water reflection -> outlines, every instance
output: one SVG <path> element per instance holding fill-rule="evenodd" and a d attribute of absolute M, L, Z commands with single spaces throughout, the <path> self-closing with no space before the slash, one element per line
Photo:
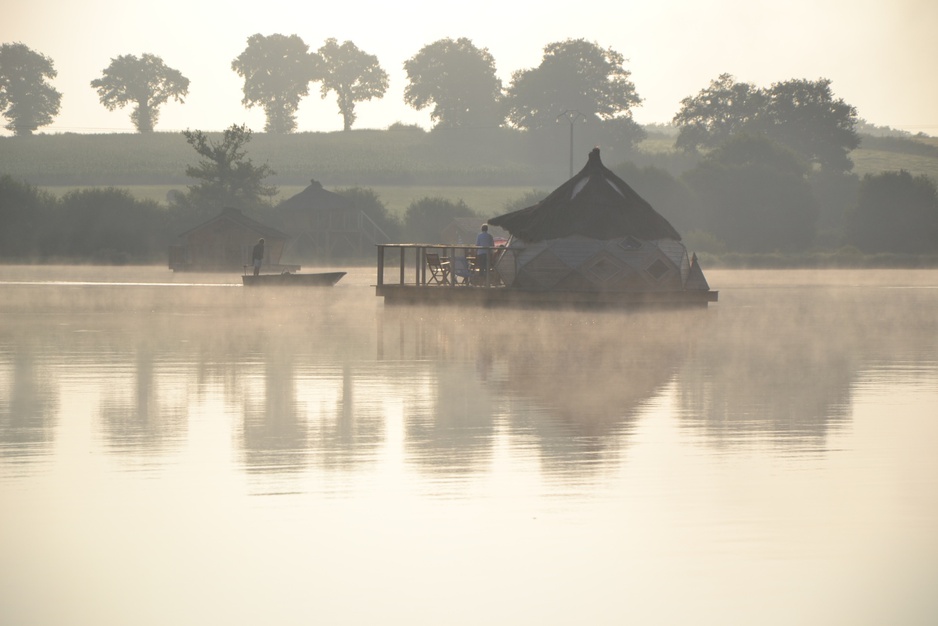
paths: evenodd
<path fill-rule="evenodd" d="M 853 388 L 860 375 L 909 354 L 925 368 L 932 367 L 938 329 L 932 307 L 923 305 L 922 296 L 934 298 L 933 294 L 879 287 L 867 289 L 825 288 L 800 291 L 767 289 L 742 294 L 714 313 L 716 333 L 702 333 L 692 357 L 682 371 L 678 388 L 680 413 L 687 428 L 701 429 L 712 443 L 722 446 L 744 444 L 756 436 L 767 437 L 779 445 L 825 449 L 828 434 L 847 423 L 851 414 Z M 772 314 L 753 314 L 756 307 Z"/>
<path fill-rule="evenodd" d="M 276 471 L 296 471 L 305 467 L 308 451 L 308 440 L 306 416 L 298 409 L 295 390 L 294 369 L 291 354 L 277 352 L 265 355 L 264 374 L 261 380 L 253 381 L 246 374 L 245 387 L 251 390 L 245 397 L 243 412 L 244 417 L 241 432 L 245 463 L 250 470 L 263 472 Z M 261 382 L 260 388 L 254 383 Z"/>
<path fill-rule="evenodd" d="M 298 475 L 314 470 L 347 473 L 378 466 L 382 458 L 397 457 L 421 474 L 455 484 L 485 473 L 503 456 L 535 463 L 543 476 L 559 480 L 589 480 L 626 459 L 630 439 L 644 417 L 661 403 L 671 406 L 682 427 L 720 448 L 768 438 L 777 446 L 824 451 L 829 434 L 849 421 L 857 377 L 898 362 L 929 368 L 938 350 L 933 291 L 874 288 L 750 288 L 727 292 L 718 306 L 703 311 L 591 312 L 382 307 L 368 287 L 322 292 L 138 286 L 111 289 L 106 285 L 8 287 L 1 311 L 9 322 L 0 333 L 0 448 L 4 457 L 30 458 L 50 451 L 58 426 L 78 405 L 58 406 L 64 386 L 92 399 L 105 450 L 131 464 L 143 454 L 156 463 L 186 445 L 194 420 L 226 421 L 242 469 L 259 476 Z"/>
<path fill-rule="evenodd" d="M 55 418 L 58 405 L 58 394 L 55 382 L 47 366 L 38 355 L 36 341 L 23 337 L 0 337 L 0 438 L 0 456 L 26 461 L 43 456 L 51 451 L 54 435 Z"/>
<path fill-rule="evenodd" d="M 160 375 L 154 363 L 156 357 L 155 348 L 148 342 L 142 341 L 136 347 L 132 355 L 117 354 L 109 367 L 114 371 L 107 376 L 108 384 L 103 387 L 99 413 L 105 440 L 114 452 L 127 455 L 132 459 L 140 455 L 164 453 L 183 444 L 187 429 L 187 407 L 186 398 L 176 393 L 177 387 L 167 373 L 165 382 L 160 380 Z"/>
<path fill-rule="evenodd" d="M 379 356 L 384 360 L 398 359 L 427 364 L 428 380 L 414 379 L 414 385 L 429 384 L 423 395 L 410 404 L 407 427 L 409 456 L 439 472 L 479 472 L 490 463 L 496 446 L 503 443 L 523 457 L 537 456 L 545 474 L 586 476 L 602 469 L 603 463 L 620 462 L 623 447 L 644 404 L 669 385 L 698 333 L 694 326 L 705 323 L 706 311 L 638 313 L 489 310 L 478 311 L 390 310 L 381 313 Z"/>

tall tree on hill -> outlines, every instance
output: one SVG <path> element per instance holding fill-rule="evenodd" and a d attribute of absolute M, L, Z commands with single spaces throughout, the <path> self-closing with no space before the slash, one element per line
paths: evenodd
<path fill-rule="evenodd" d="M 404 102 L 419 111 L 432 105 L 431 119 L 438 128 L 462 128 L 499 126 L 502 121 L 499 106 L 502 89 L 502 84 L 495 74 L 495 60 L 486 48 L 477 48 L 469 38 L 450 39 L 446 38 L 426 45 L 411 58 L 403 63 L 409 82 L 405 89 Z"/>
<path fill-rule="evenodd" d="M 731 74 L 724 73 L 693 97 L 687 97 L 682 100 L 680 109 L 672 121 L 680 130 L 674 146 L 689 152 L 695 152 L 701 147 L 713 149 L 723 143 L 736 133 L 756 131 L 756 122 L 765 110 L 766 94 L 751 83 L 737 82 Z"/>
<path fill-rule="evenodd" d="M 29 48 L 20 42 L 0 45 L 0 110 L 9 123 L 4 127 L 18 136 L 31 135 L 38 127 L 50 124 L 59 111 L 61 102 L 61 94 L 47 83 L 47 79 L 55 78 L 57 73 L 50 58 Z"/>
<path fill-rule="evenodd" d="M 323 75 L 321 89 L 322 98 L 325 99 L 330 91 L 334 91 L 337 96 L 339 110 L 343 118 L 343 130 L 350 130 L 356 118 L 355 103 L 383 96 L 388 87 L 388 75 L 380 66 L 376 56 L 361 51 L 352 41 L 346 41 L 340 45 L 335 38 L 328 38 L 318 52 L 323 64 Z"/>
<path fill-rule="evenodd" d="M 197 165 L 186 167 L 186 175 L 202 182 L 190 187 L 185 201 L 195 209 L 204 211 L 219 210 L 226 207 L 250 209 L 262 206 L 262 197 L 271 197 L 277 193 L 277 187 L 263 185 L 263 180 L 276 173 L 267 165 L 256 166 L 248 157 L 244 146 L 251 140 L 251 131 L 244 125 L 233 125 L 226 129 L 220 142 L 213 142 L 201 131 L 182 131 L 187 141 L 201 157 Z"/>
<path fill-rule="evenodd" d="M 301 99 L 309 94 L 309 83 L 323 79 L 322 61 L 317 54 L 310 54 L 307 44 L 297 35 L 286 36 L 279 34 L 267 36 L 256 34 L 248 38 L 247 48 L 231 63 L 232 70 L 244 79 L 242 104 L 248 108 L 258 105 L 263 108 L 267 117 L 265 132 L 281 134 L 293 132 L 297 127 L 295 116 Z"/>
<path fill-rule="evenodd" d="M 178 70 L 168 67 L 161 58 L 155 55 L 144 53 L 139 58 L 134 55 L 123 55 L 112 59 L 110 64 L 102 73 L 102 77 L 91 81 L 91 87 L 96 89 L 101 103 L 110 111 L 131 104 L 136 105 L 131 114 L 131 120 L 138 132 L 148 133 L 153 131 L 159 117 L 159 107 L 164 104 L 171 98 L 178 102 L 184 102 L 184 97 L 188 94 L 189 80 Z"/>
<path fill-rule="evenodd" d="M 737 83 L 731 75 L 723 74 L 695 97 L 684 98 L 673 121 L 680 129 L 676 146 L 693 153 L 700 148 L 715 148 L 739 133 L 762 134 L 792 149 L 807 161 L 830 173 L 843 173 L 853 168 L 847 153 L 860 145 L 856 127 L 858 120 L 856 108 L 833 96 L 828 78 L 815 81 L 796 79 L 773 84 L 769 89 L 760 89 L 748 83 Z"/>
<path fill-rule="evenodd" d="M 631 119 L 631 109 L 642 102 L 629 78 L 631 73 L 624 68 L 625 57 L 611 48 L 603 49 L 598 44 L 581 39 L 569 39 L 545 45 L 542 61 L 538 67 L 514 72 L 506 96 L 507 120 L 516 128 L 535 129 L 554 124 L 565 112 L 575 112 L 589 120 L 605 121 L 617 119 Z"/>
<path fill-rule="evenodd" d="M 833 96 L 830 79 L 809 80 L 793 79 L 772 85 L 766 92 L 767 100 L 766 107 L 768 133 L 775 140 L 791 148 L 811 162 L 830 172 L 847 172 L 854 166 L 847 154 L 858 147 L 860 143 L 856 128 L 858 117 L 856 108 Z"/>

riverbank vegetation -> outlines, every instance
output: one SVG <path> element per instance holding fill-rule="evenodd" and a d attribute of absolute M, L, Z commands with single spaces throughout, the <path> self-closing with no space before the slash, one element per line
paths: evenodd
<path fill-rule="evenodd" d="M 573 159 L 570 155 L 570 128 L 562 124 L 533 133 L 507 129 L 423 129 L 398 125 L 392 129 L 280 135 L 256 134 L 247 149 L 249 160 L 274 172 L 265 180 L 278 190 L 259 205 L 242 209 L 260 221 L 280 201 L 302 190 L 312 180 L 373 205 L 366 211 L 383 215 L 405 240 L 414 234 L 406 216 L 426 210 L 428 199 L 448 215 L 491 217 L 548 194 L 582 166 L 590 146 L 601 145 L 603 161 L 675 225 L 689 246 L 714 266 L 935 266 L 938 249 L 938 210 L 934 199 L 938 168 L 938 138 L 861 134 L 859 146 L 848 154 L 854 168 L 848 173 L 820 172 L 772 141 L 740 135 L 716 149 L 692 153 L 677 150 L 671 128 L 646 128 L 646 139 L 636 144 L 608 142 L 585 126 L 575 128 Z M 198 158 L 181 132 L 126 135 L 41 135 L 0 138 L 0 224 L 0 256 L 5 262 L 62 260 L 114 263 L 164 262 L 166 247 L 197 218 L 169 200 L 198 182 L 185 175 Z"/>

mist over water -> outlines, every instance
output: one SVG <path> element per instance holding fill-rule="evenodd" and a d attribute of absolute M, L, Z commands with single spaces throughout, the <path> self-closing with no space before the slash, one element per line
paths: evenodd
<path fill-rule="evenodd" d="M 333 289 L 243 288 L 237 275 L 171 273 L 163 268 L 1 267 L 0 274 L 0 569 L 0 621 L 11 624 L 590 623 L 928 624 L 938 619 L 938 454 L 938 271 L 706 271 L 721 300 L 707 310 L 599 312 L 437 307 L 387 308 L 374 295 L 373 268 L 353 268 Z"/>

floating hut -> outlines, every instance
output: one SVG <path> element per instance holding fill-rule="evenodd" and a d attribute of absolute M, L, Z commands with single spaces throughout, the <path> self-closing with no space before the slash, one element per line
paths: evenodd
<path fill-rule="evenodd" d="M 598 147 L 591 152 L 583 169 L 537 204 L 490 219 L 487 223 L 505 230 L 510 236 L 506 246 L 492 248 L 486 258 L 493 264 L 482 280 L 459 280 L 457 260 L 477 254 L 477 247 L 416 244 L 397 245 L 400 249 L 400 276 L 398 285 L 384 284 L 385 246 L 379 246 L 379 293 L 388 302 L 477 301 L 486 304 L 504 303 L 630 306 L 649 304 L 704 307 L 717 300 L 717 291 L 711 291 L 695 255 L 689 255 L 677 231 L 626 183 L 602 164 Z M 408 248 L 416 249 L 414 281 L 408 281 L 405 269 Z"/>

